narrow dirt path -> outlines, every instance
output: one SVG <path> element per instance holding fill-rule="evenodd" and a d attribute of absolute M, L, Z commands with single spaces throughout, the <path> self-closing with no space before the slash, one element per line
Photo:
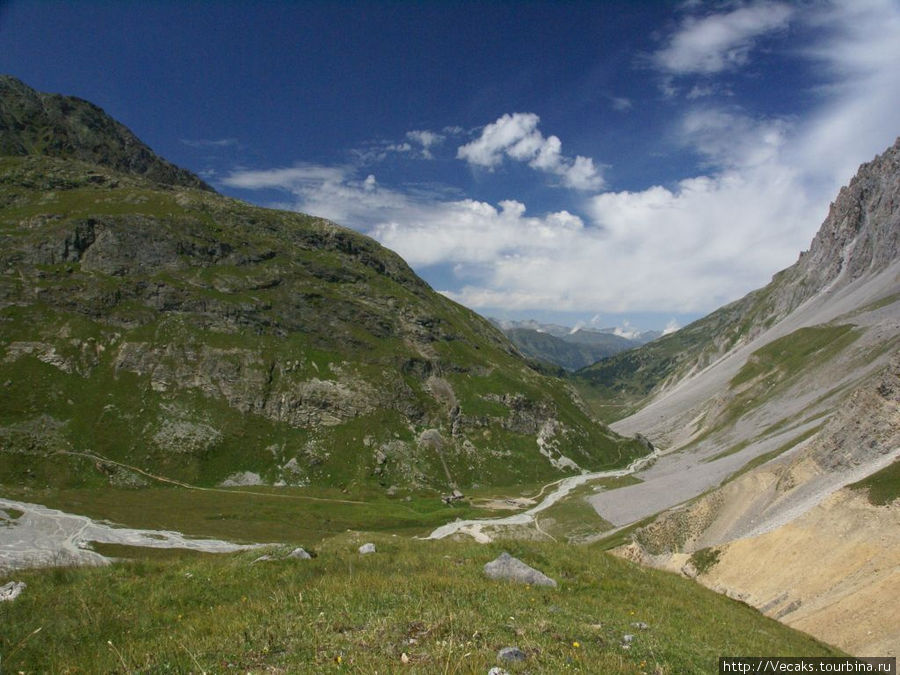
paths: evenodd
<path fill-rule="evenodd" d="M 147 477 L 153 480 L 192 490 L 233 494 L 242 494 L 287 499 L 361 505 L 367 505 L 368 502 L 335 498 L 315 497 L 306 495 L 284 494 L 246 490 L 234 490 L 222 488 L 211 488 L 194 485 L 170 478 L 154 474 L 135 466 L 113 460 L 91 453 L 68 451 L 57 451 L 56 454 L 86 457 L 94 461 L 106 463 L 121 467 Z"/>

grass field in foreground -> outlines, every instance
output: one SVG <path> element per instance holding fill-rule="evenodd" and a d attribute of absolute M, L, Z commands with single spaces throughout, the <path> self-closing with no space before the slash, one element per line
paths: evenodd
<path fill-rule="evenodd" d="M 467 542 L 425 541 L 384 534 L 346 533 L 320 542 L 315 560 L 281 560 L 253 563 L 260 551 L 216 556 L 183 556 L 118 563 L 107 567 L 21 571 L 10 577 L 28 583 L 18 600 L 0 604 L 0 657 L 7 672 L 222 672 L 485 673 L 497 663 L 497 650 L 516 645 L 529 656 L 523 663 L 500 664 L 511 673 L 710 673 L 719 655 L 832 655 L 838 652 L 743 605 L 672 574 L 641 568 L 591 547 L 516 541 L 482 545 Z M 504 549 L 559 581 L 558 589 L 536 588 L 485 579 L 481 568 Z M 376 543 L 377 553 L 361 556 L 356 547 L 367 541 Z M 628 649 L 622 645 L 625 634 L 634 635 Z"/>

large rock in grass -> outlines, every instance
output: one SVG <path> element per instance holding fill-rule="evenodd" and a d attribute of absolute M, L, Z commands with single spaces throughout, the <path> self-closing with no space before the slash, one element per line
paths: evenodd
<path fill-rule="evenodd" d="M 556 581 L 505 552 L 497 558 L 484 566 L 484 572 L 487 577 L 493 579 L 506 579 L 517 582 L 538 586 L 544 586 L 557 587 Z"/>

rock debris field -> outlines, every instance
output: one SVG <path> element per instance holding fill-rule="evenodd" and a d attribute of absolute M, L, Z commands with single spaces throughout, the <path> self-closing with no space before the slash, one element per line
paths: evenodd
<path fill-rule="evenodd" d="M 84 516 L 70 514 L 43 506 L 0 498 L 0 572 L 27 567 L 84 564 L 92 565 L 108 564 L 111 560 L 90 549 L 91 542 L 155 548 L 181 548 L 204 552 L 231 552 L 261 546 L 260 544 L 244 545 L 213 539 L 191 539 L 178 532 L 147 530 L 116 527 L 111 524 L 96 521 Z"/>

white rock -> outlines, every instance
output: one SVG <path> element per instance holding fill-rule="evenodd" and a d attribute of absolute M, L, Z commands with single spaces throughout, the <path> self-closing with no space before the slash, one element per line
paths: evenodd
<path fill-rule="evenodd" d="M 16 599 L 27 586 L 24 582 L 20 582 L 12 581 L 0 587 L 0 601 L 12 601 Z"/>

